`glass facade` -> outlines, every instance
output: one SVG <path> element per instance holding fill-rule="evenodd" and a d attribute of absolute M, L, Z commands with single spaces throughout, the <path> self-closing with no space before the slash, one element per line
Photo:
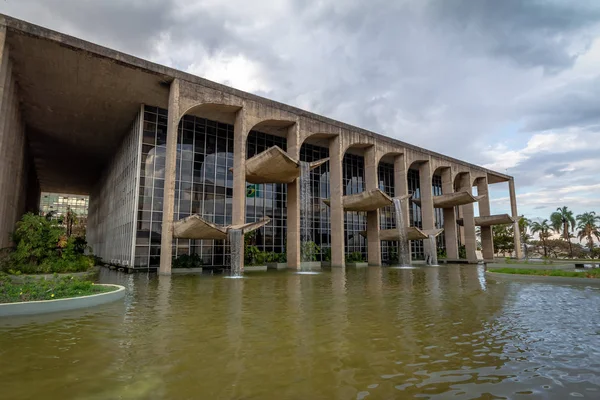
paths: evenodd
<path fill-rule="evenodd" d="M 181 120 L 178 131 L 176 169 L 174 219 L 178 220 L 196 214 L 219 225 L 232 224 L 233 174 L 228 170 L 233 167 L 233 126 L 193 116 L 186 115 Z M 135 266 L 155 266 L 159 265 L 166 153 L 167 110 L 145 105 L 143 115 L 138 208 L 135 250 Z M 287 184 L 251 184 L 246 185 L 246 222 L 253 222 L 269 216 L 272 222 L 256 231 L 253 242 L 260 250 L 284 253 L 286 246 L 286 220 Z M 329 176 L 329 162 L 311 171 L 310 177 L 313 197 L 312 239 L 322 250 L 318 257 L 324 261 L 331 245 L 330 209 L 321 201 L 330 197 Z M 225 241 L 175 239 L 173 243 L 173 254 L 177 256 L 184 254 L 198 254 L 207 266 L 226 266 L 229 249 Z M 345 212 L 345 253 L 359 252 L 367 260 L 367 240 L 362 234 L 366 229 L 366 212 Z M 362 155 L 346 154 L 343 161 L 343 195 L 359 193 L 365 190 L 364 159 Z M 275 145 L 286 150 L 286 138 L 252 130 L 247 139 L 247 158 L 251 157 Z M 389 195 L 394 196 L 394 177 L 393 164 L 380 163 L 378 170 L 379 187 Z M 300 152 L 300 160 L 309 162 L 328 157 L 328 148 L 304 143 Z M 382 210 L 380 219 L 381 229 L 395 228 L 393 205 Z M 419 176 L 417 170 L 408 170 L 409 192 L 419 194 Z M 410 208 L 411 226 L 421 226 L 420 208 L 413 203 Z M 387 261 L 394 242 L 382 243 L 382 260 Z M 423 258 L 422 242 L 413 242 L 413 258 Z"/>
<path fill-rule="evenodd" d="M 312 239 L 319 248 L 320 246 L 321 252 L 318 256 L 318 261 L 326 261 L 327 254 L 330 254 L 331 242 L 330 209 L 322 200 L 330 198 L 329 179 L 329 163 L 326 163 L 310 171 L 310 178 L 312 193 L 312 207 L 313 211 L 312 220 Z M 329 150 L 326 148 L 309 144 L 303 144 L 300 153 L 300 161 L 312 162 L 329 157 Z"/>
<path fill-rule="evenodd" d="M 62 216 L 67 212 L 67 208 L 69 208 L 76 213 L 78 217 L 83 218 L 87 217 L 89 204 L 89 197 L 81 195 L 62 194 L 56 193 L 42 192 L 40 199 L 40 211 L 45 215 L 50 212 L 54 211 L 56 217 Z"/>
<path fill-rule="evenodd" d="M 251 184 L 247 183 L 246 192 L 246 222 L 254 222 L 269 216 L 271 222 L 257 230 L 253 239 L 255 245 L 262 251 L 281 253 L 285 253 L 287 215 L 286 211 L 287 197 L 287 184 Z M 275 145 L 284 150 L 287 149 L 287 138 L 262 133 L 255 131 L 251 131 L 247 139 L 247 159 L 262 152 Z"/>
<path fill-rule="evenodd" d="M 367 243 L 366 238 L 361 234 L 367 230 L 367 212 L 344 212 L 345 243 L 345 253 L 349 254 L 357 252 L 361 253 L 363 260 L 367 260 Z M 348 195 L 360 193 L 365 190 L 364 167 L 364 157 L 362 156 L 347 153 L 344 155 L 342 168 L 343 172 L 343 178 L 342 182 L 343 188 L 343 195 Z"/>

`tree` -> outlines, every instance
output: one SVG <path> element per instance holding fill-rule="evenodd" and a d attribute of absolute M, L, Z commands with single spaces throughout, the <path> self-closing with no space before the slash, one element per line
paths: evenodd
<path fill-rule="evenodd" d="M 532 237 L 528 234 L 528 230 L 531 225 L 531 220 L 528 219 L 524 217 L 520 217 L 518 223 L 520 235 L 523 245 L 525 253 L 525 258 L 528 258 L 528 245 L 527 247 L 528 242 L 531 238 Z"/>
<path fill-rule="evenodd" d="M 557 233 L 561 235 L 565 240 L 569 242 L 569 253 L 571 258 L 573 257 L 573 253 L 570 238 L 570 230 L 573 231 L 575 230 L 576 222 L 572 211 L 568 210 L 568 206 L 558 207 L 556 212 L 552 213 L 550 217 L 552 229 Z"/>
<path fill-rule="evenodd" d="M 538 233 L 541 242 L 543 247 L 544 253 L 544 257 L 547 257 L 548 254 L 547 249 L 546 241 L 550 235 L 550 231 L 552 230 L 551 226 L 548 224 L 548 220 L 544 219 L 541 223 L 539 222 L 533 222 L 531 225 L 531 232 L 534 234 Z"/>
<path fill-rule="evenodd" d="M 594 247 L 594 243 L 593 239 L 594 237 L 600 242 L 600 216 L 597 216 L 595 212 L 586 212 L 577 216 L 576 219 L 578 223 L 577 228 L 578 229 L 577 236 L 581 242 L 584 238 L 587 239 L 590 252 L 593 252 Z"/>
<path fill-rule="evenodd" d="M 514 241 L 513 230 L 512 225 L 497 225 L 492 227 L 493 234 L 494 252 L 499 254 L 501 251 L 504 256 L 507 251 L 512 252 L 514 249 Z"/>

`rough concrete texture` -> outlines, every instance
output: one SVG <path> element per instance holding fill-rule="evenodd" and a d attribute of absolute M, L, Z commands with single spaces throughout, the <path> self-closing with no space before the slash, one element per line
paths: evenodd
<path fill-rule="evenodd" d="M 523 252 L 521 244 L 521 235 L 516 233 L 520 232 L 518 222 L 520 218 L 518 214 L 515 188 L 514 179 L 511 177 L 509 181 L 509 191 L 511 207 L 512 217 L 514 221 L 513 224 L 513 228 L 515 233 L 514 238 L 514 242 L 516 258 L 521 259 L 523 258 Z"/>
<path fill-rule="evenodd" d="M 9 48 L 5 41 L 6 31 L 4 27 L 0 25 L 0 249 L 9 246 L 11 242 L 10 235 L 14 228 L 16 222 L 26 210 L 37 211 L 31 209 L 35 202 L 28 201 L 28 195 L 39 197 L 39 189 L 31 165 L 26 138 L 25 127 L 19 101 L 19 88 L 14 76 L 13 65 Z"/>
<path fill-rule="evenodd" d="M 478 196 L 485 196 L 479 200 L 479 211 L 480 217 L 489 217 L 491 213 L 490 208 L 489 192 L 488 187 L 487 179 L 483 178 L 479 178 L 475 181 L 477 182 L 477 190 Z M 481 226 L 482 255 L 485 260 L 493 260 L 494 254 L 493 234 L 491 226 Z"/>

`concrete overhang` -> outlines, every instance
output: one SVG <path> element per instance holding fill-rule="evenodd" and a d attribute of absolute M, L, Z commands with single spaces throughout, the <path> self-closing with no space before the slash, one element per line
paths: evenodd
<path fill-rule="evenodd" d="M 294 115 L 379 140 L 433 157 L 449 164 L 457 164 L 487 174 L 489 183 L 506 182 L 513 178 L 506 175 L 335 120 L 223 85 L 189 74 L 7 16 L 0 14 L 0 25 L 6 26 L 8 43 L 18 85 L 27 132 L 42 190 L 85 194 L 89 192 L 131 125 L 142 104 L 168 108 L 168 84 L 176 78 L 246 100 L 258 102 Z M 202 110 L 202 117 L 230 123 L 235 110 L 224 110 L 217 107 L 212 113 L 210 107 Z M 288 126 L 284 124 L 263 127 L 281 136 Z M 328 138 L 320 138 L 320 145 L 327 146 Z M 364 149 L 356 149 L 361 154 Z"/>

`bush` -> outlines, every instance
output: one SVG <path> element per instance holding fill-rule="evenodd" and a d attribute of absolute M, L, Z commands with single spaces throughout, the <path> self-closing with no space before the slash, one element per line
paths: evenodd
<path fill-rule="evenodd" d="M 355 262 L 364 262 L 364 259 L 361 252 L 352 252 L 346 256 L 346 262 L 350 263 Z"/>
<path fill-rule="evenodd" d="M 201 268 L 203 265 L 203 261 L 198 254 L 193 254 L 191 255 L 185 254 L 174 258 L 172 264 L 172 268 Z"/>
<path fill-rule="evenodd" d="M 12 238 L 16 246 L 8 255 L 8 259 L 0 264 L 0 270 L 14 274 L 31 274 L 77 272 L 86 271 L 95 265 L 95 257 L 83 255 L 88 248 L 85 238 L 72 236 L 68 237 L 62 227 L 58 225 L 57 221 L 27 212 L 17 224 Z"/>

